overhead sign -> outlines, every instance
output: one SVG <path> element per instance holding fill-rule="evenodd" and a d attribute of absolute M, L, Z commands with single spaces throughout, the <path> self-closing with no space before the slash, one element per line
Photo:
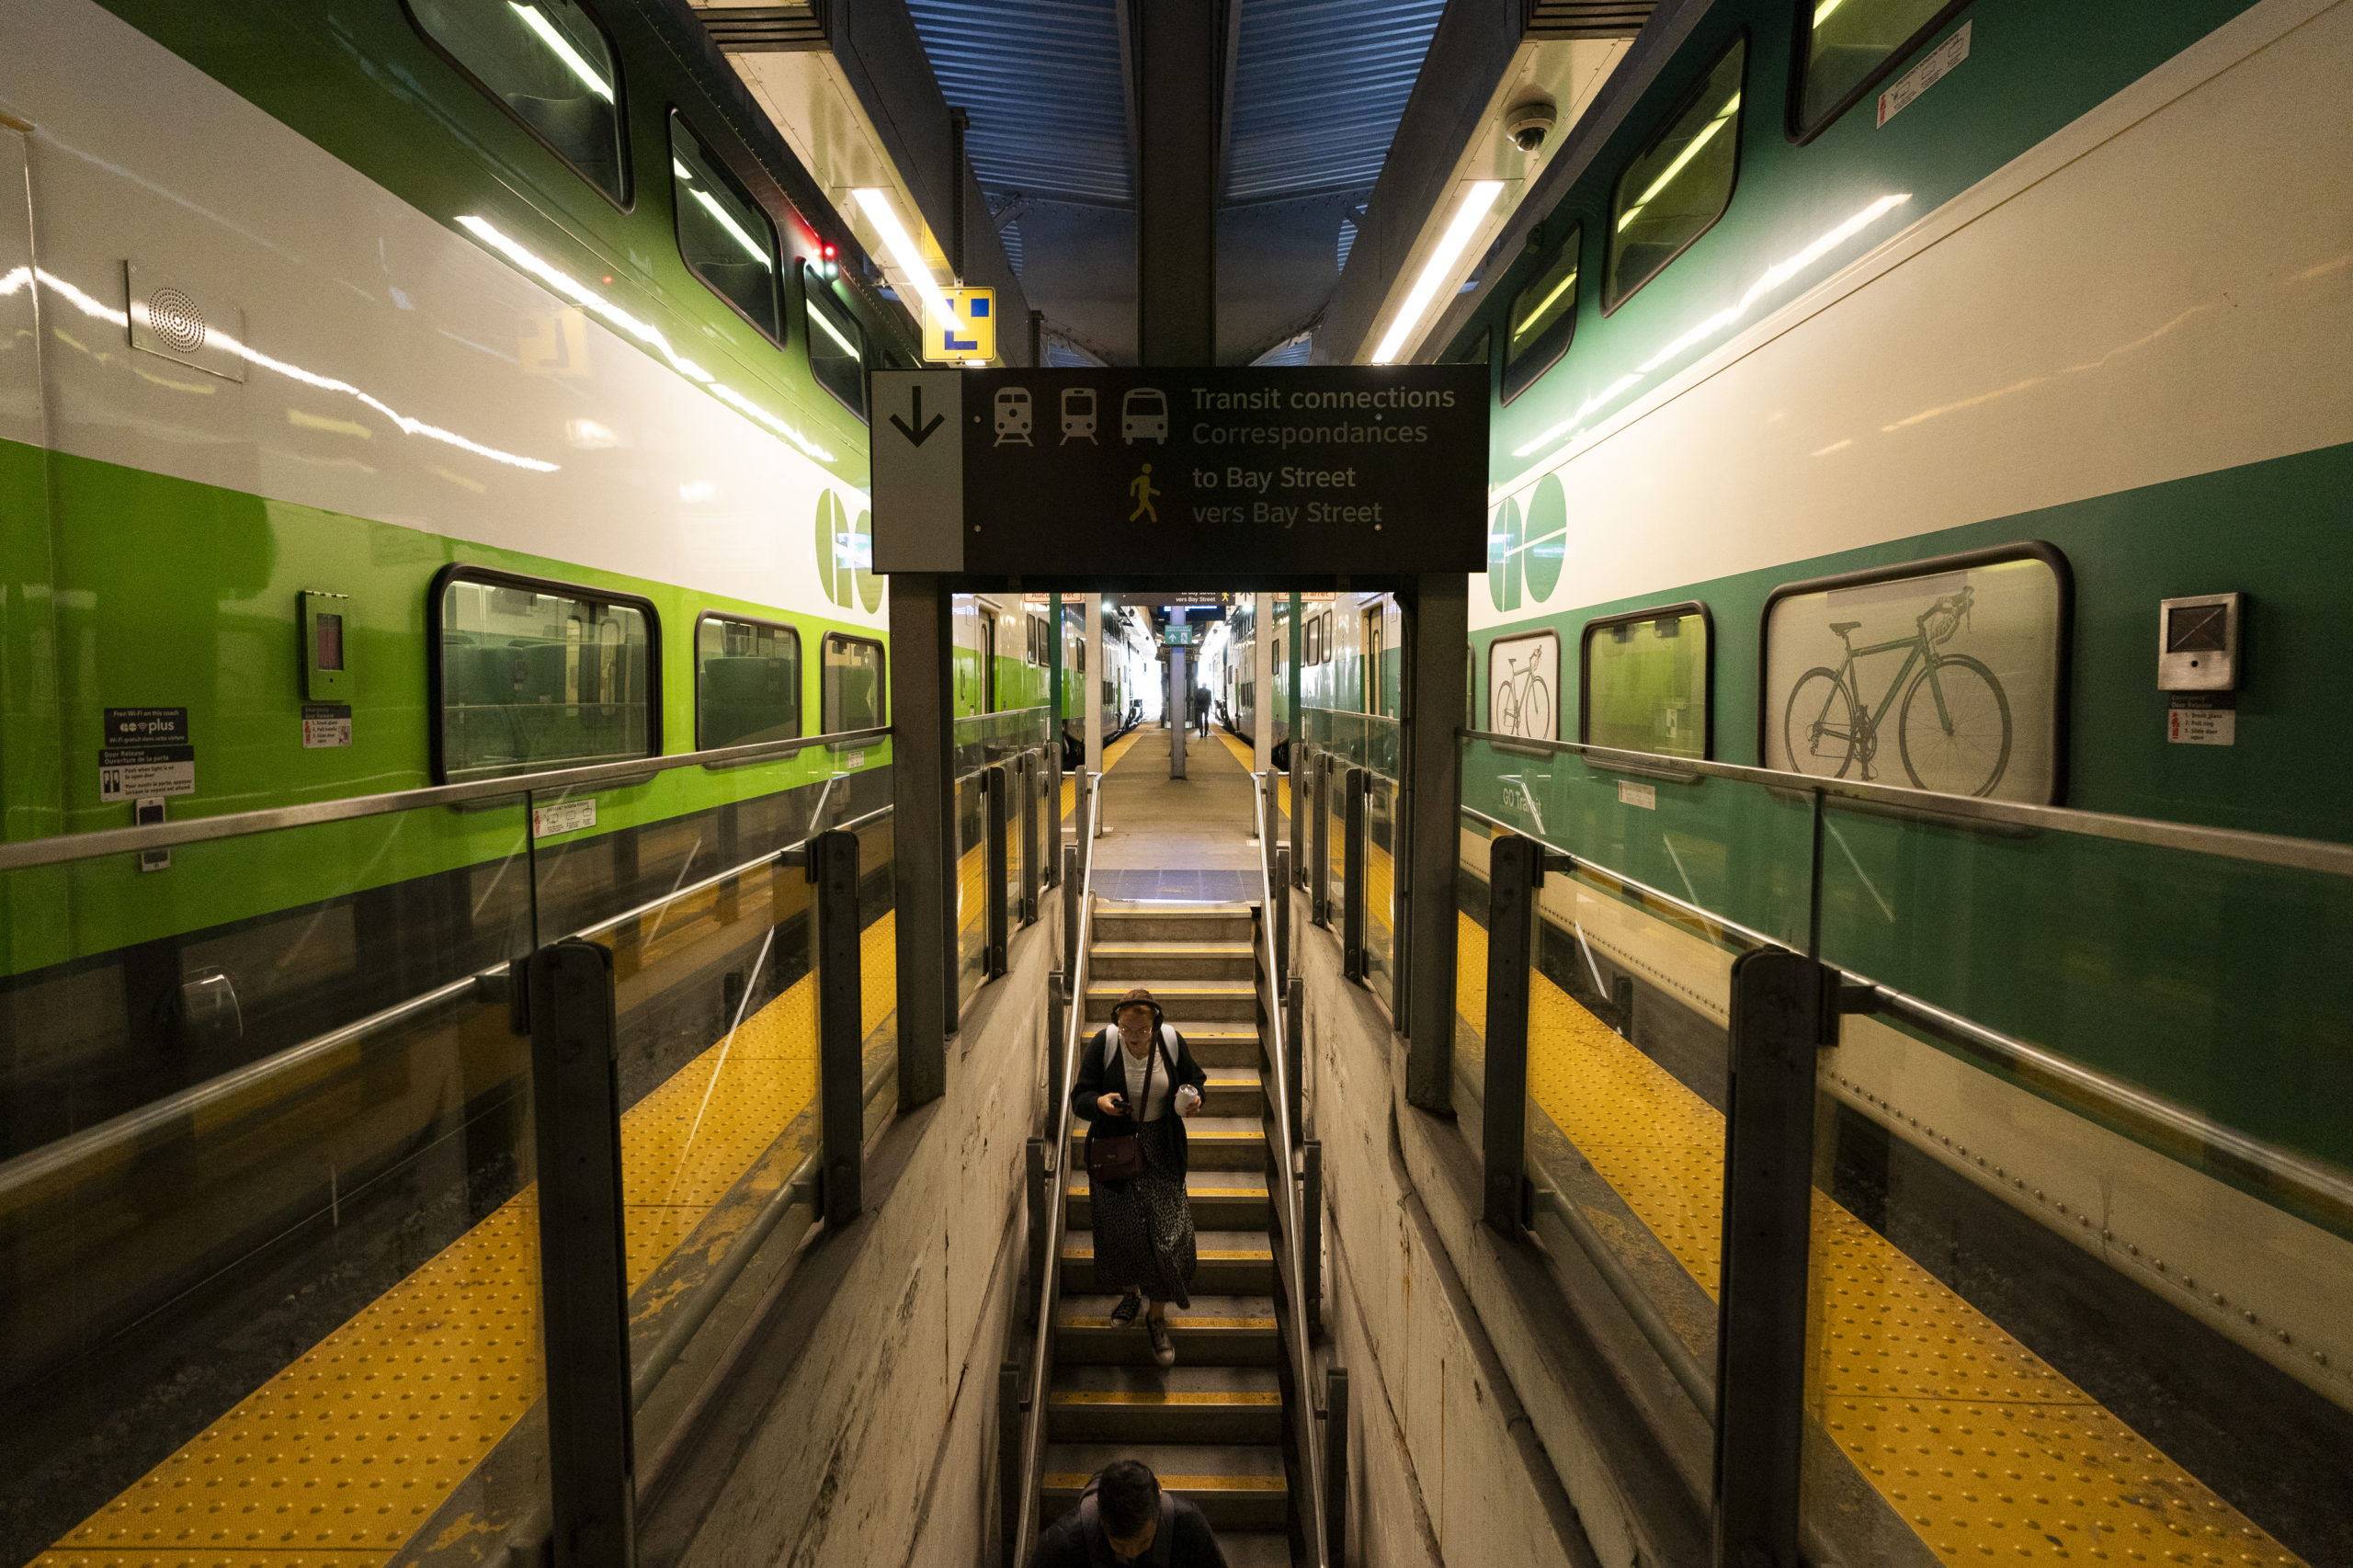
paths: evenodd
<path fill-rule="evenodd" d="M 926 312 L 923 357 L 928 361 L 958 363 L 995 359 L 997 354 L 997 324 L 995 291 L 992 288 L 949 288 L 943 291 L 957 318 L 952 327 Z"/>
<path fill-rule="evenodd" d="M 1471 573 L 1485 569 L 1488 384 L 1483 366 L 1019 369 L 874 373 L 875 569 L 1017 575 L 1232 572 L 1276 574 Z"/>

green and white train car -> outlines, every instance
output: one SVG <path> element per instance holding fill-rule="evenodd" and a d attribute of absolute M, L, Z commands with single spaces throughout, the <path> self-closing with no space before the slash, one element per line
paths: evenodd
<path fill-rule="evenodd" d="M 532 841 L 524 793 L 548 770 L 885 724 L 884 593 L 870 570 L 865 368 L 905 355 L 905 326 L 862 276 L 853 244 L 716 53 L 677 47 L 700 36 L 682 6 L 369 0 L 306 5 L 6 0 L 0 57 L 0 815 L 10 841 L 131 825 L 137 811 L 181 819 L 485 778 L 514 778 L 514 797 L 178 848 L 162 867 L 120 855 L 6 880 L 0 1226 L 9 1260 L 0 1387 L 63 1413 L 117 1366 L 168 1352 L 131 1325 L 176 1296 L 197 1323 L 286 1263 L 288 1240 L 350 1219 L 368 1182 L 450 1183 L 455 1225 L 513 1190 L 522 1042 L 504 1033 L 324 1061 L 304 1091 L 371 1074 L 368 1118 L 321 1104 L 269 1120 L 253 1096 L 206 1111 L 216 1140 L 195 1154 L 182 1118 L 63 1176 L 32 1169 L 98 1128 L 663 892 L 798 832 L 821 788 L 862 811 L 887 798 L 888 744 L 821 745 L 751 767 L 670 768 L 566 804 Z M 631 1094 L 676 1063 L 624 1062 Z"/>

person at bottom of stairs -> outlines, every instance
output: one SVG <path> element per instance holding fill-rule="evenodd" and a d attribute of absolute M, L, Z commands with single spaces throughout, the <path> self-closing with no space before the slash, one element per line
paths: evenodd
<path fill-rule="evenodd" d="M 1189 1287 L 1197 1268 L 1195 1228 L 1187 1187 L 1187 1143 L 1182 1119 L 1199 1110 L 1207 1079 L 1178 1031 L 1165 1023 L 1150 992 L 1140 987 L 1124 994 L 1095 1047 L 1085 1053 L 1073 1092 L 1073 1111 L 1088 1122 L 1088 1167 L 1093 1184 L 1095 1267 L 1098 1287 L 1124 1291 L 1110 1318 L 1115 1326 L 1130 1326 L 1149 1302 L 1145 1324 L 1155 1359 L 1163 1368 L 1175 1364 L 1175 1345 L 1165 1319 L 1168 1306 L 1190 1307 Z M 1141 1168 L 1124 1180 L 1097 1168 L 1096 1141 L 1130 1137 L 1140 1146 Z"/>
<path fill-rule="evenodd" d="M 1151 1563 L 1155 1568 L 1227 1568 L 1227 1562 L 1206 1518 L 1194 1505 L 1163 1490 L 1153 1471 L 1140 1461 L 1126 1460 L 1108 1464 L 1091 1480 L 1078 1505 L 1040 1536 L 1029 1568 L 1115 1568 L 1119 1565 Z"/>

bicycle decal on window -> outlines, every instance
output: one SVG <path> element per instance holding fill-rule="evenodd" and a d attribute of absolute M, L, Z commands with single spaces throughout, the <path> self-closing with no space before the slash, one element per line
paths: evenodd
<path fill-rule="evenodd" d="M 1972 556 L 1963 568 L 1843 583 L 1777 595 L 1768 610 L 1766 699 L 1761 715 L 1767 765 L 1821 778 L 1886 783 L 1944 793 L 2045 801 L 2053 798 L 2057 767 L 2056 721 L 2064 593 L 2063 568 L 2036 553 L 2004 560 Z"/>
<path fill-rule="evenodd" d="M 1497 733 L 1547 740 L 1558 739 L 1559 642 L 1557 634 L 1550 631 L 1494 641 L 1489 649 L 1489 729 Z"/>

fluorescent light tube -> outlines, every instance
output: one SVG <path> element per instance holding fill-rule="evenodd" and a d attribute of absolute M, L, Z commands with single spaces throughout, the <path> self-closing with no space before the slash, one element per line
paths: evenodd
<path fill-rule="evenodd" d="M 520 4 L 509 0 L 510 7 L 518 17 L 591 92 L 608 103 L 614 102 L 613 87 L 535 6 Z"/>
<path fill-rule="evenodd" d="M 1483 180 L 1472 183 L 1372 357 L 1372 364 L 1393 363 L 1426 314 L 1429 305 L 1501 193 L 1503 181 Z"/>
<path fill-rule="evenodd" d="M 923 260 L 918 246 L 892 205 L 886 192 L 876 188 L 857 188 L 852 193 L 870 221 L 882 236 L 886 252 L 945 330 L 952 335 L 961 327 L 950 304 Z"/>

